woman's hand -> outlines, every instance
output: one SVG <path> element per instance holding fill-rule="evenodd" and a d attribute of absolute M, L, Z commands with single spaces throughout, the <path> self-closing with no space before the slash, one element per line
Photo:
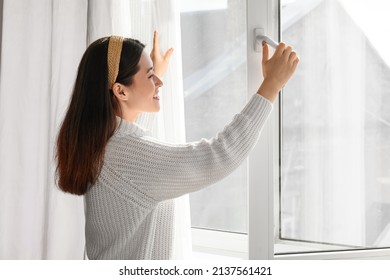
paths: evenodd
<path fill-rule="evenodd" d="M 282 42 L 278 46 L 275 51 L 274 55 L 269 59 L 269 49 L 267 44 L 263 43 L 263 52 L 262 65 L 264 80 L 258 91 L 258 93 L 273 102 L 276 98 L 280 90 L 287 82 L 291 77 L 295 71 L 299 61 L 299 58 L 296 53 L 291 47 Z"/>
<path fill-rule="evenodd" d="M 159 39 L 159 35 L 157 31 L 154 32 L 153 44 L 153 48 L 151 52 L 150 56 L 153 62 L 154 68 L 154 74 L 158 77 L 162 79 L 166 71 L 169 64 L 169 62 L 173 52 L 173 48 L 168 49 L 163 56 L 160 52 Z"/>

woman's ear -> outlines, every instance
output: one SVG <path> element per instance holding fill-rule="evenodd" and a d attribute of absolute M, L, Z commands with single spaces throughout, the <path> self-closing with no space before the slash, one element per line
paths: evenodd
<path fill-rule="evenodd" d="M 114 94 L 118 99 L 119 100 L 126 101 L 128 98 L 128 94 L 125 90 L 124 86 L 122 84 L 118 83 L 114 83 L 112 90 Z"/>

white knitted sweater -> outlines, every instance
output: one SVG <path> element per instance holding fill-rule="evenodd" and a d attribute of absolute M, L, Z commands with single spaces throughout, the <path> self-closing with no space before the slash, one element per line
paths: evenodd
<path fill-rule="evenodd" d="M 103 167 L 95 185 L 90 188 L 85 197 L 86 226 L 85 230 L 87 255 L 89 259 L 170 259 L 172 251 L 175 209 L 173 199 L 188 193 L 202 189 L 220 180 L 228 175 L 241 164 L 255 144 L 262 128 L 272 109 L 272 103 L 256 93 L 245 107 L 221 133 L 209 140 L 203 139 L 198 142 L 182 144 L 171 144 L 160 141 L 152 137 L 142 128 L 136 124 L 123 120 L 118 128 L 107 144 Z"/>

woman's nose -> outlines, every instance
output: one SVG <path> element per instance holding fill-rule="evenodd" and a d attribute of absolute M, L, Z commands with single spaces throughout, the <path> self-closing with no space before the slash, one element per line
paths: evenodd
<path fill-rule="evenodd" d="M 163 83 L 160 78 L 155 75 L 153 76 L 154 78 L 155 85 L 156 87 L 160 87 L 164 84 Z"/>

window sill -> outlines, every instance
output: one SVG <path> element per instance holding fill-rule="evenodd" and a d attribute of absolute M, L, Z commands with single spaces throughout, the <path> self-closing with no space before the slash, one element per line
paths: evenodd
<path fill-rule="evenodd" d="M 234 233 L 219 231 L 210 230 L 204 229 L 192 228 L 193 259 L 216 259 L 229 260 L 248 259 L 248 236 L 245 234 Z"/>

